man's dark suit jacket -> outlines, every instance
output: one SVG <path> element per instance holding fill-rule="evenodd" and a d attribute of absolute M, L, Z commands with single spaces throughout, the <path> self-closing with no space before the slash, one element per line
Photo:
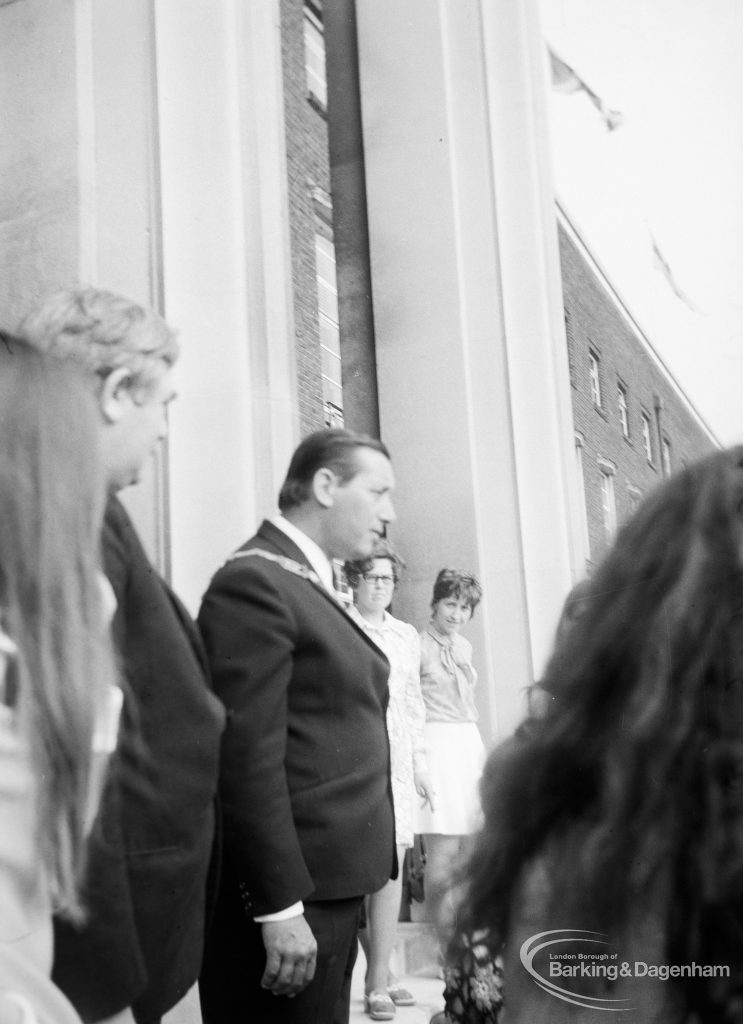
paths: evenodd
<path fill-rule="evenodd" d="M 199 976 L 205 925 L 205 889 L 214 832 L 214 811 L 223 709 L 209 689 L 201 640 L 185 609 L 150 564 L 127 513 L 117 498 L 109 499 L 103 531 L 104 567 L 118 602 L 112 628 L 122 667 L 125 702 L 119 742 L 91 839 L 85 898 L 91 916 L 83 929 L 55 921 L 54 979 L 86 1021 L 101 1020 L 131 1005 L 138 1021 L 156 1020 L 183 996 Z"/>
<path fill-rule="evenodd" d="M 385 723 L 389 668 L 385 657 L 323 586 L 260 556 L 237 554 L 214 575 L 198 617 L 210 661 L 214 688 L 228 710 L 222 753 L 220 792 L 224 821 L 225 875 L 219 899 L 241 900 L 247 916 L 276 912 L 301 900 L 340 900 L 379 890 L 390 878 L 394 863 L 394 826 L 389 774 L 389 747 Z M 259 548 L 310 568 L 304 554 L 274 525 L 266 521 L 241 551 Z"/>

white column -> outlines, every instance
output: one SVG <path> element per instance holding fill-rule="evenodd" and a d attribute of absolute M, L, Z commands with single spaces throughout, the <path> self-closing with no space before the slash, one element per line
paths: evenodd
<path fill-rule="evenodd" d="M 434 573 L 445 564 L 475 571 L 484 583 L 485 599 L 469 628 L 482 680 L 483 731 L 489 739 L 509 732 L 523 712 L 522 690 L 542 669 L 562 600 L 577 570 L 573 543 L 574 461 L 555 219 L 547 154 L 543 50 L 533 0 L 358 0 L 359 55 L 382 436 L 391 448 L 399 482 L 398 521 L 393 532 L 411 568 L 399 611 L 415 622 L 425 619 Z"/>
<path fill-rule="evenodd" d="M 126 5 L 114 0 L 75 0 L 79 223 L 78 281 L 125 295 L 141 303 L 158 306 L 160 297 L 159 222 L 159 191 L 153 123 L 155 119 L 154 49 L 150 0 L 130 0 Z M 167 453 L 161 453 L 145 467 L 139 486 L 126 489 L 121 495 L 135 520 L 142 540 L 158 567 L 168 570 L 169 552 L 166 534 L 167 507 L 165 489 Z"/>
<path fill-rule="evenodd" d="M 173 580 L 194 610 L 210 576 L 230 550 L 253 532 L 257 519 L 273 510 L 276 492 L 298 434 L 296 402 L 278 0 L 247 4 L 234 0 L 155 0 L 160 161 L 162 181 L 163 268 L 165 316 L 179 329 L 183 352 L 178 371 L 179 396 L 171 415 L 170 474 Z"/>

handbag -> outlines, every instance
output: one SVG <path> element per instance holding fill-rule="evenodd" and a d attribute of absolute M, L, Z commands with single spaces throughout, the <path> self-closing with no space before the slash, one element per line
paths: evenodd
<path fill-rule="evenodd" d="M 415 835 L 413 846 L 407 850 L 405 859 L 407 886 L 409 898 L 416 902 L 423 902 L 425 898 L 424 879 L 425 875 L 426 855 L 425 843 L 422 835 Z"/>

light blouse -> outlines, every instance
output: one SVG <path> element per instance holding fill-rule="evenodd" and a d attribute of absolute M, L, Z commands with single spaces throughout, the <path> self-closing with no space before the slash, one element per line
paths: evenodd
<path fill-rule="evenodd" d="M 446 638 L 430 624 L 421 634 L 421 655 L 420 680 L 427 721 L 457 723 L 478 721 L 478 716 L 474 695 L 478 676 L 472 664 L 472 647 L 468 640 L 457 633 Z"/>

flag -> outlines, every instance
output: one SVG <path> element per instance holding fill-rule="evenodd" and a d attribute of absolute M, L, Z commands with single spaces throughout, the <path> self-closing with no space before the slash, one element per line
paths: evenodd
<path fill-rule="evenodd" d="M 674 275 L 667 261 L 662 253 L 652 232 L 648 227 L 653 255 L 653 262 L 654 266 L 664 277 L 674 293 L 692 312 L 698 313 L 699 311 L 678 284 Z"/>
<path fill-rule="evenodd" d="M 548 47 L 550 59 L 552 87 L 559 92 L 568 93 L 583 91 L 599 112 L 608 130 L 612 131 L 624 124 L 624 115 L 620 112 L 612 109 L 601 99 L 571 67 L 555 54 L 552 49 Z"/>

